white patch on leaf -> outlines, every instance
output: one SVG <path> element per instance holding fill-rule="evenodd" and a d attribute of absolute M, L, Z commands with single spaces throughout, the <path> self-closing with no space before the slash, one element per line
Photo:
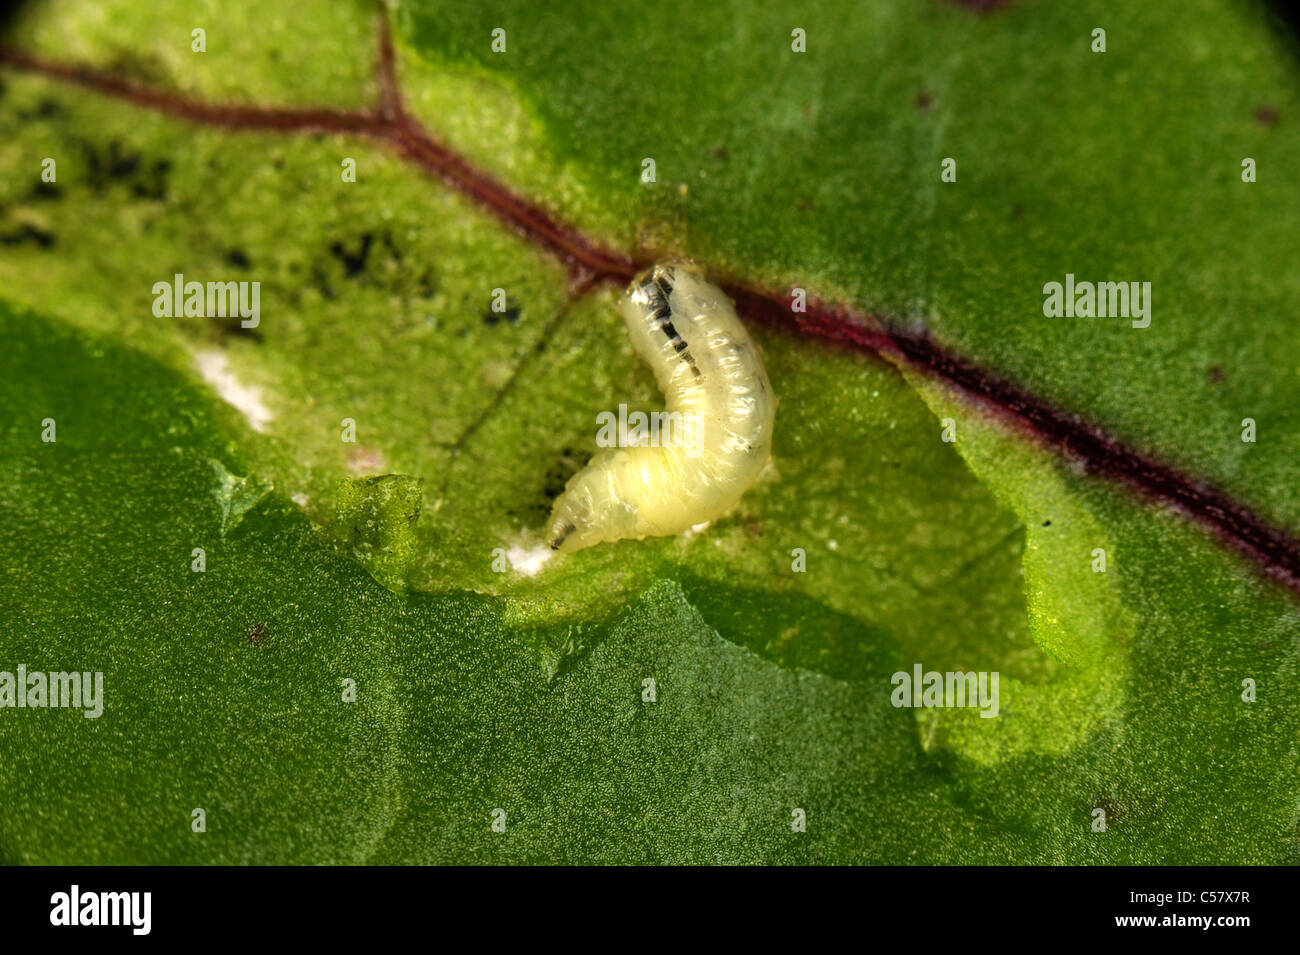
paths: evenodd
<path fill-rule="evenodd" d="M 525 548 L 519 545 L 512 546 L 506 553 L 506 557 L 512 568 L 519 573 L 529 577 L 537 576 L 545 563 L 555 556 L 555 552 L 547 545 L 542 544 L 531 548 Z"/>
<path fill-rule="evenodd" d="M 226 354 L 214 350 L 196 353 L 195 357 L 196 367 L 204 381 L 215 390 L 218 396 L 241 412 L 255 431 L 264 432 L 273 415 L 269 408 L 262 402 L 262 388 L 245 385 L 240 382 L 229 368 L 229 361 Z"/>

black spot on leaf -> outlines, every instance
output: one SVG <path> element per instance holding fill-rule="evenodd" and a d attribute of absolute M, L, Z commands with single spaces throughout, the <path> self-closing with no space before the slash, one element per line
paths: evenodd
<path fill-rule="evenodd" d="M 38 200 L 57 200 L 62 198 L 63 192 L 62 188 L 58 183 L 41 181 L 36 183 L 30 193 L 32 198 Z"/>
<path fill-rule="evenodd" d="M 28 223 L 19 226 L 14 230 L 0 235 L 0 245 L 13 246 L 32 244 L 42 249 L 51 247 L 56 242 L 56 235 L 38 226 Z"/>
<path fill-rule="evenodd" d="M 18 111 L 19 118 L 24 120 L 43 119 L 50 119 L 63 113 L 64 109 L 58 101 L 48 98 L 44 98 L 33 108 Z"/>
<path fill-rule="evenodd" d="M 168 176 L 172 163 L 162 158 L 148 163 L 142 153 L 128 149 L 116 139 L 103 146 L 83 139 L 79 144 L 85 159 L 85 181 L 99 194 L 116 185 L 127 186 L 136 197 L 161 200 L 167 196 Z"/>
<path fill-rule="evenodd" d="M 508 298 L 504 311 L 498 312 L 490 308 L 483 314 L 483 321 L 488 325 L 496 325 L 503 319 L 512 324 L 518 323 L 521 315 L 521 308 Z"/>
<path fill-rule="evenodd" d="M 559 457 L 546 472 L 544 488 L 544 495 L 546 499 L 546 509 L 549 513 L 550 502 L 563 491 L 567 483 L 584 465 L 589 453 L 566 446 L 561 452 Z"/>
<path fill-rule="evenodd" d="M 358 246 L 355 252 L 351 251 L 341 242 L 335 242 L 330 245 L 329 250 L 334 257 L 343 265 L 345 277 L 354 278 L 365 270 L 374 238 L 372 233 L 366 232 L 361 235 Z"/>
<path fill-rule="evenodd" d="M 222 336 L 243 338 L 261 344 L 264 340 L 264 336 L 258 327 L 245 327 L 238 316 L 218 317 L 210 319 Z"/>

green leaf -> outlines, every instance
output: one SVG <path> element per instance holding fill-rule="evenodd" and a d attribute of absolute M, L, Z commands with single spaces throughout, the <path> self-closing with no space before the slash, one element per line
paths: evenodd
<path fill-rule="evenodd" d="M 0 671 L 103 671 L 104 714 L 0 707 L 0 862 L 498 862 L 1294 863 L 1300 684 L 1297 599 L 1186 518 L 1072 466 L 939 380 L 779 330 L 754 326 L 779 402 L 773 465 L 731 514 L 685 537 L 623 542 L 540 561 L 541 529 L 555 495 L 591 454 L 598 411 L 660 405 L 652 376 L 635 359 L 605 284 L 575 293 L 559 260 L 376 140 L 194 125 L 27 71 L 0 71 L 0 232 L 0 462 Z M 1223 489 L 1283 528 L 1300 529 L 1296 497 L 1300 347 L 1287 322 L 1297 249 L 1299 91 L 1289 42 L 1254 7 L 1206 0 L 1194 12 L 1018 3 L 986 17 L 947 3 L 826 4 L 815 13 L 599 3 L 557 14 L 511 2 L 488 11 L 416 2 L 392 10 L 406 107 L 442 141 L 563 221 L 628 255 L 692 255 L 716 276 L 851 304 L 927 331 L 945 348 Z M 144 12 L 125 4 L 26 7 L 2 44 L 202 99 L 363 109 L 375 101 L 373 7 L 342 3 L 309 23 L 265 3 Z M 1065 277 L 1152 282 L 1152 323 L 1045 317 L 1042 285 Z M 154 284 L 185 279 L 261 282 L 260 324 L 155 315 Z M 999 673 L 999 709 L 894 707 L 892 675 L 924 670 Z M 194 26 L 206 25 L 207 53 L 189 51 Z M 1109 31 L 1105 55 L 1088 49 L 1096 25 Z M 1259 182 L 1240 180 L 1242 157 L 1258 160 Z M 57 158 L 57 183 L 40 182 L 42 158 Z M 808 53 L 790 51 L 793 27 L 807 30 Z M 958 159 L 956 183 L 939 181 L 947 156 Z M 1259 422 L 1257 442 L 1240 440 L 1244 417 Z"/>

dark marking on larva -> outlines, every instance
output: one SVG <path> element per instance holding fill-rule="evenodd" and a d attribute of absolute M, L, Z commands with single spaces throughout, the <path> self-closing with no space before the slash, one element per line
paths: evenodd
<path fill-rule="evenodd" d="M 644 294 L 651 319 L 661 322 L 671 315 L 669 299 L 673 286 L 662 270 L 656 270 L 656 274 L 651 278 L 643 282 L 638 291 Z"/>
<path fill-rule="evenodd" d="M 661 326 L 679 358 L 687 364 L 691 369 L 695 378 L 700 379 L 702 375 L 693 357 L 688 350 L 688 345 L 676 330 L 671 321 L 667 321 Z"/>
<path fill-rule="evenodd" d="M 251 264 L 251 260 L 243 250 L 238 248 L 232 248 L 224 255 L 224 261 L 233 267 L 243 270 L 250 268 Z"/>
<path fill-rule="evenodd" d="M 652 307 L 649 316 L 650 320 L 666 337 L 681 360 L 687 363 L 696 379 L 702 378 L 702 374 L 688 350 L 689 346 L 677 330 L 671 319 L 672 312 L 668 300 L 673 287 L 665 274 L 660 273 L 643 286 L 647 294 L 648 302 Z"/>

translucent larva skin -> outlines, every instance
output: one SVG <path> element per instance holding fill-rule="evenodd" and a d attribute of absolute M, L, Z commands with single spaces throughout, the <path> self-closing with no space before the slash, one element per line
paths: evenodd
<path fill-rule="evenodd" d="M 769 460 L 776 402 L 758 350 L 740 322 L 727 296 L 690 266 L 660 264 L 634 278 L 619 306 L 637 354 L 651 367 L 666 398 L 666 410 L 696 424 L 688 442 L 603 450 L 570 480 L 554 504 L 546 535 L 552 549 L 573 551 L 606 541 L 676 534 L 722 515 L 737 502 Z"/>

